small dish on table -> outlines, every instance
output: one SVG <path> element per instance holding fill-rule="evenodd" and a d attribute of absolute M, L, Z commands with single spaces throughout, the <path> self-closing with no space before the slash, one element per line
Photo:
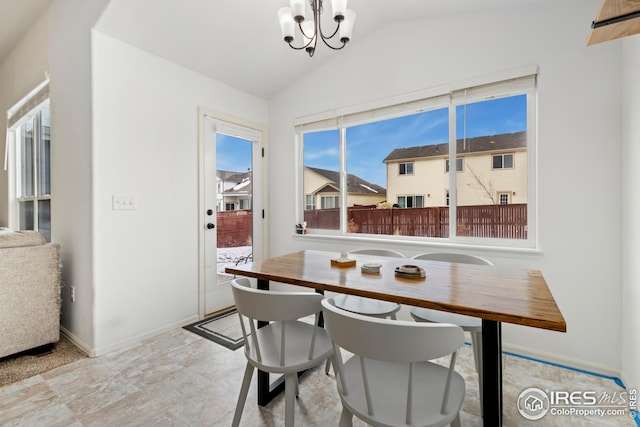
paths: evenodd
<path fill-rule="evenodd" d="M 395 268 L 395 275 L 399 277 L 406 278 L 422 278 L 426 277 L 426 273 L 423 268 L 415 265 L 402 265 Z"/>

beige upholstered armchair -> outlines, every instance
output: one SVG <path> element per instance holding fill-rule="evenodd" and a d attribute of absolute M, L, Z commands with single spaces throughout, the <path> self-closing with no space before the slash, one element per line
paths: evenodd
<path fill-rule="evenodd" d="M 59 341 L 61 268 L 60 264 L 59 245 L 47 243 L 40 233 L 32 231 L 12 231 L 0 229 L 0 357 L 2 357 L 51 343 Z"/>

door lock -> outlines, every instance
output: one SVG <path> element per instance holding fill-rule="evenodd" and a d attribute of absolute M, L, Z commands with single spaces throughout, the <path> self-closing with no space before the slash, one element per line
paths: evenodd
<path fill-rule="evenodd" d="M 215 225 L 212 223 L 207 223 L 206 227 L 208 228 L 206 229 L 211 229 L 215 228 Z"/>

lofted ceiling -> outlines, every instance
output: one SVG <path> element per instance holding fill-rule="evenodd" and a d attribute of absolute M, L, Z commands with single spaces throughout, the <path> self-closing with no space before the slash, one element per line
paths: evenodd
<path fill-rule="evenodd" d="M 5 58 L 26 33 L 31 25 L 39 18 L 49 5 L 52 0 L 0 0 L 0 65 Z"/>
<path fill-rule="evenodd" d="M 281 36 L 277 13 L 279 8 L 289 4 L 287 0 L 112 0 L 97 26 L 99 31 L 167 59 L 261 98 L 268 99 L 286 86 L 330 59 L 341 55 L 345 51 L 334 51 L 320 45 L 312 59 L 303 51 L 294 51 L 285 44 Z M 410 23 L 439 16 L 488 11 L 498 8 L 518 8 L 525 4 L 549 4 L 560 0 L 349 0 L 348 5 L 357 15 L 352 40 L 344 50 L 355 49 L 360 41 L 384 25 L 399 21 Z M 328 18 L 326 28 L 334 29 L 334 22 Z M 325 0 L 327 13 L 331 11 L 330 0 Z M 588 30 L 588 21 L 585 25 L 585 35 Z"/>
<path fill-rule="evenodd" d="M 263 99 L 268 99 L 294 81 L 317 68 L 321 64 L 346 53 L 319 46 L 313 59 L 302 51 L 293 51 L 282 41 L 277 16 L 277 9 L 288 4 L 288 0 L 111 0 L 95 27 L 98 31 Z M 345 49 L 357 49 L 358 43 L 383 26 L 399 22 L 424 25 L 425 20 L 433 18 L 529 5 L 544 7 L 561 0 L 349 0 L 349 5 L 357 14 L 352 40 Z M 0 0 L 0 63 L 20 39 L 28 28 L 53 0 Z M 328 18 L 325 27 L 333 29 L 333 22 Z M 585 36 L 589 31 L 590 22 L 585 22 Z M 326 6 L 330 12 L 330 0 L 325 0 Z M 597 0 L 593 0 L 595 14 L 598 4 Z"/>

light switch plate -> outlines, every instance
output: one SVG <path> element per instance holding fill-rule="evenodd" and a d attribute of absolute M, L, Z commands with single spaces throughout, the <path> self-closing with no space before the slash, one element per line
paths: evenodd
<path fill-rule="evenodd" d="M 112 195 L 112 210 L 136 210 L 136 200 L 135 196 L 127 195 Z"/>

